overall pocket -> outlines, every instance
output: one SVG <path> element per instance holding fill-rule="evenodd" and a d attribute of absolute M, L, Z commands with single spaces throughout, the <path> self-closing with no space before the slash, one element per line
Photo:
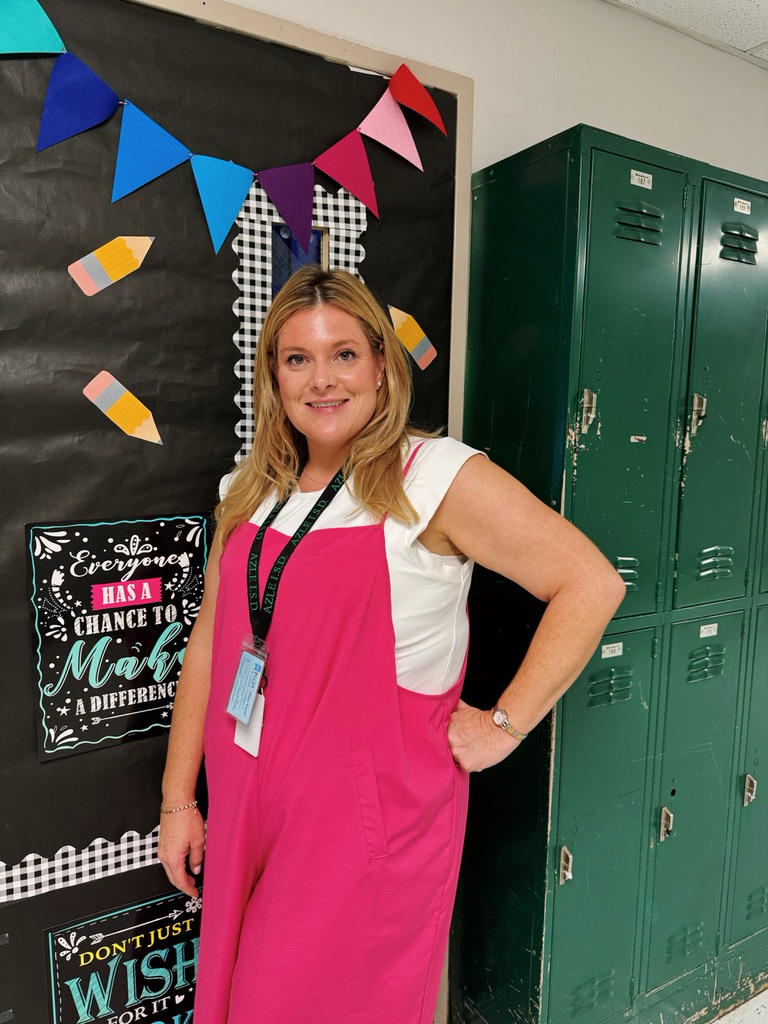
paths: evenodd
<path fill-rule="evenodd" d="M 352 755 L 355 777 L 362 816 L 363 829 L 369 857 L 373 859 L 385 857 L 388 851 L 386 835 L 384 825 L 372 751 L 371 749 L 352 750 Z"/>

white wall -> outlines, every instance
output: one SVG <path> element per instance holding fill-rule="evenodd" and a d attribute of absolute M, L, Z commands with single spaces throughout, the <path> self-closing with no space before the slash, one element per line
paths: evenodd
<path fill-rule="evenodd" d="M 235 0 L 237 4 L 408 58 L 419 60 L 471 77 L 475 83 L 473 170 L 478 169 L 581 121 L 747 175 L 768 179 L 768 71 L 602 0 L 274 0 Z"/>

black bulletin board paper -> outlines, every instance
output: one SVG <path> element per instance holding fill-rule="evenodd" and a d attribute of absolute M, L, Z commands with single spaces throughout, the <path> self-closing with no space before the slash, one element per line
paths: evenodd
<path fill-rule="evenodd" d="M 112 205 L 110 199 L 120 120 L 119 112 L 106 124 L 37 154 L 34 146 L 53 56 L 0 58 L 0 479 L 3 652 L 0 733 L 0 862 L 14 866 L 32 852 L 49 859 L 64 845 L 80 852 L 99 837 L 115 843 L 129 830 L 146 837 L 156 825 L 166 736 L 150 734 L 41 762 L 37 750 L 38 691 L 24 524 L 143 520 L 214 507 L 219 477 L 230 468 L 238 449 L 233 305 L 239 294 L 231 278 L 238 264 L 229 240 L 215 256 L 188 163 Z M 306 54 L 122 0 L 41 0 L 68 49 L 113 88 L 196 153 L 230 159 L 254 170 L 311 160 L 360 124 L 385 89 L 385 80 Z M 432 91 L 449 137 L 415 114 L 405 112 L 424 166 L 424 173 L 374 142 L 366 141 L 382 219 L 369 216 L 361 274 L 382 301 L 413 314 L 437 349 L 438 357 L 425 372 L 414 368 L 416 420 L 435 428 L 446 423 L 451 294 L 456 104 L 452 95 Z M 46 963 L 42 929 L 109 911 L 143 895 L 141 877 L 151 877 L 151 894 L 159 892 L 161 869 L 147 868 L 30 896 L 0 907 L 0 932 L 11 937 L 0 949 L 0 974 L 13 978 L 14 1018 L 40 1024 L 48 1018 L 43 972 Z M 118 235 L 153 235 L 156 239 L 140 270 L 91 298 L 84 297 L 66 271 L 68 265 Z M 105 368 L 151 410 L 163 441 L 162 447 L 124 435 L 82 393 L 82 388 Z M 336 185 L 318 173 L 316 180 L 332 191 Z"/>

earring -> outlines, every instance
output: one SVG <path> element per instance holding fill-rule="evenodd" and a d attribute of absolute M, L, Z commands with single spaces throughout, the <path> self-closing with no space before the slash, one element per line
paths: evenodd
<path fill-rule="evenodd" d="M 380 389 L 382 385 L 382 378 L 379 378 L 377 381 L 377 386 L 376 384 L 377 389 Z"/>

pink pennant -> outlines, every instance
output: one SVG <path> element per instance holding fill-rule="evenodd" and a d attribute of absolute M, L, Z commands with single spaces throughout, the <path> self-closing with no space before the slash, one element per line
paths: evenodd
<path fill-rule="evenodd" d="M 374 107 L 359 126 L 358 131 L 371 138 L 397 153 L 419 169 L 424 170 L 411 133 L 400 107 L 388 88 Z"/>
<path fill-rule="evenodd" d="M 389 89 L 395 99 L 398 103 L 415 111 L 423 116 L 441 130 L 443 134 L 447 134 L 444 124 L 435 104 L 428 92 L 405 64 L 401 64 L 389 82 Z"/>
<path fill-rule="evenodd" d="M 320 170 L 336 181 L 361 202 L 378 218 L 378 211 L 373 181 L 367 156 L 361 136 L 357 130 L 354 130 L 315 159 L 313 163 Z"/>

